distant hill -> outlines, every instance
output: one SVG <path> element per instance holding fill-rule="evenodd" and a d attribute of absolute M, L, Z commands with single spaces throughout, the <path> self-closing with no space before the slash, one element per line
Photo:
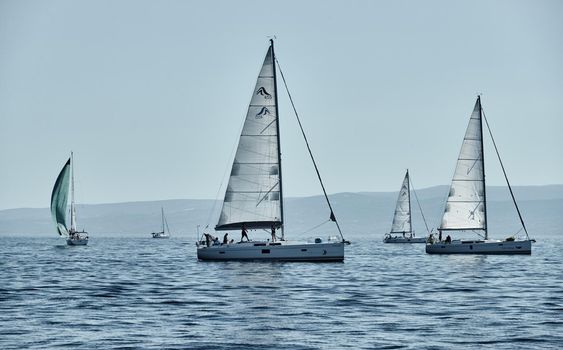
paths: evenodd
<path fill-rule="evenodd" d="M 94 236 L 111 236 L 128 235 L 147 236 L 160 227 L 160 206 L 164 207 L 173 235 L 191 239 L 196 237 L 197 225 L 214 227 L 221 205 L 219 201 L 207 200 L 179 199 L 173 200 L 103 204 L 83 204 L 78 206 L 78 228 L 85 228 Z M 364 237 L 372 236 L 378 240 L 389 229 L 398 192 L 364 192 L 362 193 L 339 193 L 330 196 L 336 214 L 347 238 Z M 550 185 L 548 186 L 527 186 L 515 187 L 514 190 L 529 231 L 536 239 L 545 236 L 563 237 L 563 185 Z M 285 199 L 286 230 L 288 237 L 301 237 L 324 236 L 336 234 L 334 225 L 328 222 L 329 212 L 322 196 L 294 197 Z M 56 235 L 48 208 L 20 208 L 0 211 L 0 235 Z M 506 187 L 487 187 L 490 233 L 496 237 L 504 237 L 516 233 L 520 228 L 520 223 Z M 436 228 L 440 219 L 448 186 L 437 186 L 416 191 L 430 228 Z M 412 206 L 414 227 L 420 236 L 424 233 L 424 227 L 414 195 Z M 238 237 L 238 232 L 233 233 L 233 237 Z M 319 225 L 315 230 L 309 230 Z"/>

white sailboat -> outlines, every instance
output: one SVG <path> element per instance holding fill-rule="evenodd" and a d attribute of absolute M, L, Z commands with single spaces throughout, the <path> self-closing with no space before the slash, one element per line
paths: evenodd
<path fill-rule="evenodd" d="M 76 209 L 74 195 L 74 180 L 73 159 L 73 155 L 71 151 L 71 156 L 65 164 L 58 176 L 53 189 L 51 199 L 51 214 L 59 235 L 65 237 L 68 245 L 87 245 L 89 237 L 87 232 L 83 231 L 78 233 L 76 219 Z M 69 187 L 71 191 L 70 220 L 70 228 L 67 227 L 66 222 L 67 206 Z"/>
<path fill-rule="evenodd" d="M 165 239 L 170 238 L 170 232 L 167 221 L 165 217 L 163 207 L 161 207 L 162 228 L 162 231 L 158 232 L 155 232 L 151 233 L 152 237 L 152 238 L 161 239 Z"/>
<path fill-rule="evenodd" d="M 407 169 L 397 201 L 391 231 L 384 236 L 384 243 L 425 243 L 427 239 L 426 237 L 416 237 L 413 229 L 412 231 L 412 226 L 411 197 L 410 178 L 408 169 Z M 425 224 L 427 224 L 422 213 L 422 209 L 420 208 Z"/>
<path fill-rule="evenodd" d="M 204 233 L 206 240 L 200 240 L 197 244 L 197 255 L 199 260 L 273 260 L 296 261 L 342 261 L 344 257 L 344 245 L 348 243 L 344 239 L 325 190 L 298 116 L 295 112 L 302 133 L 304 137 L 330 210 L 330 218 L 336 225 L 340 234 L 340 240 L 334 237 L 324 241 L 320 237 L 311 242 L 285 241 L 284 224 L 281 159 L 276 68 L 276 60 L 273 40 L 270 40 L 270 45 L 259 74 L 246 117 L 235 156 L 219 219 L 215 231 L 235 230 L 242 233 L 248 230 L 268 230 L 271 234 L 271 239 L 260 241 L 250 241 L 240 242 L 228 241 L 226 234 L 222 244 L 209 233 Z M 277 237 L 276 230 L 281 231 L 281 237 Z M 280 69 L 281 77 L 285 80 Z"/>
<path fill-rule="evenodd" d="M 430 254 L 531 254 L 532 244 L 536 240 L 530 239 L 505 171 L 493 137 L 481 105 L 480 95 L 476 101 L 462 145 L 443 214 L 438 239 L 431 234 L 425 251 Z M 516 239 L 514 235 L 503 240 L 493 240 L 489 238 L 488 227 L 484 155 L 483 140 L 483 121 L 485 121 L 507 183 L 514 204 L 518 214 L 527 239 L 521 240 Z M 450 234 L 461 231 L 475 231 L 482 239 L 471 240 L 451 239 Z M 443 239 L 444 233 L 449 235 Z"/>

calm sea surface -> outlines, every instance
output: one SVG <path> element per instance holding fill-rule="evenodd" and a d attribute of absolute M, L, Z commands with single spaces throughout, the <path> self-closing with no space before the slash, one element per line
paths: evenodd
<path fill-rule="evenodd" d="M 193 243 L 179 238 L 160 240 L 137 238 L 94 238 L 87 247 L 68 247 L 62 239 L 31 237 L 0 237 L 0 349 L 316 349 L 409 348 L 414 349 L 491 348 L 500 349 L 563 348 L 563 243 L 559 240 L 545 240 L 533 245 L 533 256 L 431 256 L 424 254 L 424 245 L 395 245 L 356 240 L 347 248 L 345 263 L 301 263 L 197 262 Z"/>

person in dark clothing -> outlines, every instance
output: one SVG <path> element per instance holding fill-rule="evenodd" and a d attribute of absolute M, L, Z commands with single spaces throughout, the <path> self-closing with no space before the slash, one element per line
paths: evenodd
<path fill-rule="evenodd" d="M 205 238 L 206 240 L 206 244 L 208 248 L 210 246 L 212 241 L 213 241 L 213 236 L 210 234 L 204 233 Z"/>
<path fill-rule="evenodd" d="M 273 242 L 277 241 L 276 240 L 276 232 L 275 234 L 276 230 L 275 225 L 272 225 L 271 230 L 272 243 Z"/>
<path fill-rule="evenodd" d="M 447 243 L 451 243 L 451 238 L 449 234 L 446 238 L 445 242 Z"/>
<path fill-rule="evenodd" d="M 227 232 L 224 236 L 223 240 L 223 244 L 228 244 L 228 234 Z"/>
<path fill-rule="evenodd" d="M 442 242 L 442 231 L 439 231 L 439 242 Z"/>
<path fill-rule="evenodd" d="M 241 241 L 239 242 L 243 242 L 243 240 L 245 237 L 247 241 L 250 241 L 248 236 L 247 234 L 247 230 L 245 225 L 243 224 L 241 231 Z"/>

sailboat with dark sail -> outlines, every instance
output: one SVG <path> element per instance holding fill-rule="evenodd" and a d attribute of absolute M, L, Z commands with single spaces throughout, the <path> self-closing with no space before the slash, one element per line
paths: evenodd
<path fill-rule="evenodd" d="M 533 239 L 530 239 L 501 159 L 486 117 L 483 112 L 480 95 L 478 96 L 464 138 L 446 203 L 439 230 L 439 239 L 431 236 L 426 247 L 426 252 L 432 254 L 531 254 Z M 527 239 L 519 240 L 515 237 L 519 232 L 503 240 L 493 240 L 489 238 L 488 226 L 483 135 L 483 120 L 487 127 L 506 181 L 509 191 Z M 471 240 L 452 239 L 450 234 L 461 231 L 472 231 L 478 234 L 481 239 Z M 443 239 L 444 233 L 448 236 Z"/>
<path fill-rule="evenodd" d="M 168 225 L 168 223 L 164 214 L 164 211 L 162 206 L 161 208 L 161 215 L 162 227 L 162 231 L 158 232 L 155 232 L 151 233 L 152 237 L 152 238 L 161 239 L 166 239 L 170 238 L 170 231 Z"/>
<path fill-rule="evenodd" d="M 416 237 L 414 230 L 412 228 L 411 194 L 411 183 L 408 169 L 407 169 L 397 201 L 391 229 L 384 237 L 384 243 L 425 243 L 427 238 L 425 237 Z M 428 233 L 428 227 L 419 202 L 417 197 L 417 202 Z"/>
<path fill-rule="evenodd" d="M 199 260 L 272 260 L 295 261 L 342 261 L 344 257 L 344 245 L 350 242 L 345 241 L 323 184 L 289 91 L 288 95 L 291 102 L 302 134 L 304 138 L 330 211 L 330 220 L 336 224 L 340 238 L 333 237 L 326 240 L 317 237 L 311 243 L 285 240 L 284 225 L 284 208 L 282 186 L 282 177 L 276 63 L 273 39 L 270 44 L 256 83 L 239 140 L 223 202 L 221 213 L 215 231 L 237 230 L 248 241 L 240 242 L 229 241 L 226 234 L 222 244 L 210 234 L 204 232 L 205 240 L 200 239 L 197 245 L 197 255 Z M 246 230 L 266 230 L 271 233 L 271 239 L 260 241 L 249 241 Z M 287 91 L 283 73 L 280 68 L 280 73 Z"/>
<path fill-rule="evenodd" d="M 76 218 L 76 208 L 74 194 L 74 178 L 73 155 L 71 151 L 71 156 L 63 167 L 57 178 L 52 192 L 51 201 L 51 210 L 52 218 L 56 226 L 58 232 L 60 236 L 65 237 L 68 245 L 87 245 L 89 238 L 88 233 L 84 231 L 78 232 Z M 70 217 L 70 227 L 67 227 L 66 221 L 68 197 L 69 195 L 69 187 L 71 194 Z"/>

